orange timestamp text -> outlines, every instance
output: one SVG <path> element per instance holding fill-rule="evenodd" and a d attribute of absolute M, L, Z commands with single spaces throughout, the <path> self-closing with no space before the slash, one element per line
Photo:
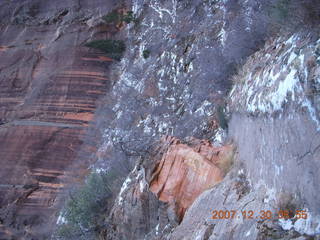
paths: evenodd
<path fill-rule="evenodd" d="M 249 219 L 259 219 L 263 220 L 268 219 L 307 219 L 308 217 L 307 211 L 303 210 L 294 210 L 296 211 L 288 210 L 281 210 L 273 212 L 274 211 L 266 210 L 257 211 L 249 210 L 240 211 L 234 210 L 213 210 L 212 213 L 211 219 L 234 219 L 238 218 Z"/>

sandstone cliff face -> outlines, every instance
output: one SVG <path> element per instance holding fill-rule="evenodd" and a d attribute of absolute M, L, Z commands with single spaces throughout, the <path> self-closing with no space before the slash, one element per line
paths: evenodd
<path fill-rule="evenodd" d="M 143 206 L 149 206 L 149 197 L 137 198 L 140 181 L 136 180 L 137 172 L 136 168 L 124 182 L 119 195 L 122 205 L 117 200 L 107 221 L 114 224 L 114 234 L 110 239 L 245 239 L 268 238 L 273 230 L 281 237 L 300 237 L 309 232 L 283 229 L 280 221 L 248 221 L 240 217 L 236 219 L 209 221 L 212 210 L 252 210 L 257 212 L 263 210 L 274 210 L 282 200 L 274 195 L 283 189 L 291 196 L 295 196 L 295 182 L 296 174 L 309 175 L 308 181 L 314 183 L 316 179 L 314 171 L 310 165 L 292 173 L 290 169 L 291 162 L 286 163 L 287 175 L 283 173 L 284 165 L 273 164 L 281 162 L 285 163 L 289 157 L 288 152 L 305 144 L 296 139 L 304 136 L 313 153 L 318 149 L 315 142 L 307 136 L 313 136 L 316 142 L 317 134 L 314 130 L 314 122 L 310 121 L 311 111 L 306 115 L 298 114 L 300 120 L 287 127 L 284 126 L 297 115 L 290 115 L 286 121 L 276 120 L 277 113 L 273 109 L 287 109 L 285 103 L 297 96 L 286 91 L 295 87 L 291 81 L 278 85 L 282 80 L 297 76 L 307 82 L 303 69 L 310 64 L 314 66 L 314 62 L 310 57 L 310 42 L 298 41 L 294 38 L 274 39 L 263 48 L 267 27 L 266 21 L 258 16 L 263 15 L 265 1 L 235 1 L 231 0 L 219 1 L 176 1 L 134 0 L 131 8 L 138 17 L 138 24 L 128 25 L 128 50 L 125 57 L 118 67 L 115 74 L 119 79 L 114 85 L 107 99 L 108 105 L 98 114 L 107 120 L 103 125 L 103 141 L 99 148 L 99 160 L 96 166 L 111 169 L 115 166 L 125 167 L 133 166 L 138 156 L 147 158 L 150 146 L 163 135 L 173 135 L 182 139 L 189 135 L 215 142 L 228 133 L 215 126 L 214 121 L 216 110 L 223 105 L 225 96 L 231 86 L 230 77 L 234 75 L 239 63 L 258 50 L 257 55 L 253 55 L 245 66 L 242 80 L 234 86 L 228 106 L 232 111 L 241 112 L 241 117 L 233 115 L 230 122 L 229 135 L 241 149 L 234 168 L 225 179 L 192 201 L 201 191 L 190 186 L 188 177 L 194 176 L 195 168 L 212 176 L 215 183 L 219 181 L 221 172 L 206 161 L 206 153 L 180 143 L 175 143 L 171 150 L 166 151 L 155 174 L 158 178 L 151 179 L 150 175 L 146 174 L 146 180 L 150 187 L 165 203 L 152 203 L 151 211 L 159 211 L 158 215 L 144 210 Z M 199 168 L 187 159 L 197 159 L 203 163 Z M 211 185 L 206 180 L 195 177 L 195 182 Z M 136 218 L 139 223 L 145 221 L 148 227 L 144 229 L 135 223 Z M 294 199 L 296 206 L 303 206 L 303 200 Z M 296 152 L 296 156 L 305 157 L 308 151 L 304 149 L 302 154 Z M 279 174 L 283 174 L 279 186 L 275 183 Z M 185 208 L 188 208 L 180 225 L 179 221 Z M 151 52 L 148 58 L 142 57 L 145 50 Z M 296 60 L 299 51 L 304 52 L 304 56 Z M 318 199 L 311 197 L 312 188 L 307 191 L 310 199 Z M 280 67 L 284 63 L 289 65 L 287 70 Z M 308 225 L 309 222 L 298 222 L 297 225 Z M 260 102 L 264 104 L 266 111 L 262 110 Z M 310 200 L 309 207 L 317 205 Z M 297 127 L 305 121 L 303 128 Z M 286 178 L 290 180 L 290 184 L 286 185 Z M 246 115 L 260 117 L 253 119 Z M 185 196 L 181 189 L 187 190 Z M 303 103 L 298 100 L 294 105 Z M 174 201 L 182 205 L 177 207 Z M 290 150 L 285 148 L 290 143 Z M 140 229 L 138 234 L 134 229 Z M 247 163 L 253 166 L 248 168 Z M 274 102 L 272 96 L 276 96 Z M 306 106 L 301 110 L 307 110 Z"/>
<path fill-rule="evenodd" d="M 128 39 L 127 44 L 127 51 L 123 60 L 115 70 L 114 75 L 118 78 L 106 100 L 107 104 L 98 112 L 99 118 L 106 121 L 100 125 L 103 136 L 103 141 L 99 149 L 101 153 L 97 166 L 105 168 L 118 164 L 120 158 L 122 163 L 128 161 L 132 168 L 135 161 L 135 156 L 142 152 L 147 152 L 149 145 L 158 140 L 164 135 L 172 135 L 181 138 L 192 136 L 201 139 L 205 138 L 215 141 L 214 115 L 219 105 L 223 105 L 225 93 L 230 85 L 229 77 L 235 72 L 238 61 L 252 54 L 263 41 L 266 31 L 266 23 L 253 17 L 262 11 L 263 2 L 251 1 L 206 1 L 192 0 L 184 1 L 168 0 L 160 2 L 155 0 L 133 0 L 132 9 L 137 18 L 137 22 L 129 24 L 126 30 Z M 144 59 L 143 54 L 147 49 L 150 53 L 150 57 Z M 129 149 L 125 154 L 121 153 L 120 149 Z"/>
<path fill-rule="evenodd" d="M 150 191 L 157 195 L 160 201 L 168 203 L 175 209 L 179 220 L 182 220 L 185 211 L 202 192 L 212 187 L 222 180 L 227 169 L 223 169 L 223 166 L 228 169 L 228 165 L 231 166 L 233 158 L 233 146 L 214 147 L 208 142 L 195 139 L 189 143 L 193 147 L 180 143 L 178 139 L 168 137 L 163 144 L 169 144 L 168 151 L 164 154 L 153 175 L 150 184 Z"/>
<path fill-rule="evenodd" d="M 29 239 L 44 239 L 44 235 L 47 231 L 48 219 L 56 210 L 56 199 L 64 186 L 64 182 L 74 181 L 73 176 L 79 177 L 85 169 L 86 162 L 80 162 L 76 169 L 71 167 L 78 155 L 80 147 L 85 152 L 93 151 L 91 146 L 97 139 L 91 139 L 91 143 L 83 145 L 87 129 L 93 117 L 99 97 L 106 93 L 109 86 L 108 71 L 110 60 L 98 52 L 83 47 L 83 43 L 92 38 L 103 38 L 114 33 L 116 29 L 106 28 L 102 25 L 98 25 L 100 17 L 113 7 L 112 1 L 25 1 L 1 1 L 0 12 L 1 19 L 0 32 L 0 161 L 2 166 L 0 170 L 0 208 L 0 239 L 22 239 L 22 235 Z"/>

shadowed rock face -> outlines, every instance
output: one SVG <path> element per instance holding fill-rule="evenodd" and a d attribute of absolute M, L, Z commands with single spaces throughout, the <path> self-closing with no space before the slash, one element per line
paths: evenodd
<path fill-rule="evenodd" d="M 108 70 L 111 60 L 98 52 L 83 47 L 83 43 L 92 38 L 99 39 L 111 36 L 117 31 L 98 23 L 100 17 L 113 7 L 112 1 L 95 0 L 91 1 L 36 1 L 14 1 L 2 3 L 0 7 L 1 24 L 0 29 L 0 159 L 1 166 L 0 171 L 0 239 L 20 238 L 24 235 L 28 239 L 42 239 L 47 230 L 44 226 L 48 224 L 48 219 L 55 211 L 57 197 L 68 177 L 81 174 L 82 168 L 75 169 L 71 167 L 77 157 L 79 148 L 84 149 L 90 149 L 89 145 L 82 146 L 86 131 L 92 119 L 99 98 L 108 88 Z"/>
<path fill-rule="evenodd" d="M 233 112 L 229 125 L 229 135 L 237 145 L 237 156 L 233 168 L 219 185 L 200 195 L 186 213 L 181 224 L 165 239 L 178 240 L 208 239 L 208 234 L 211 239 L 227 240 L 232 239 L 247 239 L 251 240 L 264 239 L 318 239 L 320 227 L 319 190 L 319 168 L 320 148 L 318 95 L 319 83 L 319 64 L 315 64 L 318 58 L 319 38 L 311 39 L 307 36 L 299 34 L 285 37 L 277 37 L 268 42 L 265 47 L 249 58 L 236 78 L 235 85 L 230 94 L 230 106 Z M 237 211 L 234 219 L 213 219 L 213 210 L 233 210 Z M 279 210 L 289 211 L 297 216 L 288 219 L 282 219 L 277 214 Z M 255 215 L 251 220 L 242 216 L 241 211 L 252 211 Z M 298 210 L 302 209 L 307 212 L 307 217 L 299 219 Z M 259 214 L 270 210 L 273 218 L 265 218 Z"/>
<path fill-rule="evenodd" d="M 212 187 L 223 179 L 225 172 L 232 162 L 234 147 L 231 145 L 220 147 L 214 147 L 207 141 L 201 141 L 197 139 L 192 139 L 189 145 L 181 143 L 179 140 L 173 137 L 167 137 L 164 141 L 165 145 L 169 144 L 170 145 L 167 151 L 163 156 L 152 177 L 150 185 L 150 190 L 158 196 L 159 200 L 166 202 L 173 206 L 179 219 L 181 220 L 186 210 L 202 192 Z"/>

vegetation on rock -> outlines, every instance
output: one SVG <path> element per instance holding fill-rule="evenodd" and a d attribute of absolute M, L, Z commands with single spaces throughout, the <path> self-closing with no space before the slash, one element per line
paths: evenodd
<path fill-rule="evenodd" d="M 94 48 L 102 51 L 106 53 L 108 57 L 112 58 L 118 61 L 120 61 L 126 48 L 124 41 L 120 40 L 115 40 L 107 39 L 105 40 L 94 40 L 85 44 L 86 47 Z"/>
<path fill-rule="evenodd" d="M 317 27 L 320 21 L 320 16 L 319 14 L 320 10 L 320 6 L 319 1 L 315 0 L 279 0 L 275 1 L 268 1 L 267 15 L 269 16 L 269 20 L 271 25 L 279 27 L 283 29 L 295 32 L 296 30 L 301 28 L 305 29 L 306 27 L 311 28 Z"/>
<path fill-rule="evenodd" d="M 60 221 L 56 234 L 56 239 L 87 239 L 94 238 L 97 229 L 102 218 L 102 214 L 106 211 L 107 205 L 107 200 L 112 196 L 111 190 L 108 184 L 111 177 L 107 172 L 93 172 L 88 177 L 85 183 L 85 185 L 70 194 L 70 197 L 59 218 L 64 219 Z"/>
<path fill-rule="evenodd" d="M 135 20 L 135 18 L 133 12 L 134 11 L 128 11 L 124 14 L 120 12 L 117 10 L 113 10 L 113 11 L 104 16 L 103 17 L 102 19 L 106 22 L 110 24 L 112 23 L 115 24 L 121 22 L 126 22 L 128 24 Z"/>
<path fill-rule="evenodd" d="M 147 49 L 143 51 L 143 56 L 146 60 L 150 55 L 151 54 L 150 50 Z"/>

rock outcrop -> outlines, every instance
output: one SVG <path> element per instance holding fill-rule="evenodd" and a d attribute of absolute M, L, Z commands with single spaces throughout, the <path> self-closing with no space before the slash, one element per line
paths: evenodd
<path fill-rule="evenodd" d="M 222 180 L 226 172 L 232 164 L 234 152 L 234 145 L 228 145 L 220 147 L 214 147 L 207 140 L 202 141 L 197 139 L 192 139 L 188 145 L 180 142 L 177 138 L 171 137 L 167 137 L 163 139 L 164 144 L 169 146 L 167 151 L 163 156 L 160 162 L 156 168 L 151 179 L 150 186 L 150 190 L 163 202 L 169 203 L 176 212 L 178 219 L 181 221 L 186 210 L 202 192 L 210 188 L 211 188 Z"/>
<path fill-rule="evenodd" d="M 139 238 L 131 234 L 131 239 L 204 240 L 213 239 L 223 240 L 238 239 L 258 240 L 267 239 L 302 239 L 319 239 L 320 230 L 319 195 L 319 146 L 318 85 L 319 74 L 318 51 L 319 40 L 295 34 L 294 36 L 276 38 L 268 42 L 265 47 L 250 58 L 236 77 L 238 79 L 230 94 L 230 107 L 234 112 L 229 123 L 228 134 L 237 146 L 237 153 L 232 168 L 223 179 L 225 167 L 219 163 L 223 154 L 230 152 L 231 146 L 217 147 L 211 146 L 208 142 L 194 139 L 183 141 L 170 137 L 164 139 L 165 150 L 154 171 L 146 180 L 149 185 L 149 189 L 159 197 L 160 202 L 152 206 L 158 206 L 158 220 L 153 219 L 149 227 L 154 229 L 144 235 L 140 232 Z M 124 204 L 121 211 L 127 212 L 116 220 L 120 227 L 122 218 L 127 222 L 136 217 L 139 212 L 130 212 L 129 207 L 140 206 L 138 197 L 128 205 L 141 183 L 131 172 L 123 187 L 119 198 Z M 281 210 L 290 212 L 289 220 L 280 215 Z M 307 217 L 301 219 L 300 210 L 306 211 Z M 226 211 L 235 212 L 234 216 L 223 215 Z M 213 210 L 223 213 L 214 217 Z M 184 215 L 181 224 L 178 220 Z M 123 226 L 120 231 L 127 232 Z M 121 206 L 114 205 L 118 210 Z M 257 64 L 257 58 L 262 60 Z M 210 181 L 204 177 L 209 176 Z"/>
<path fill-rule="evenodd" d="M 219 147 L 212 146 L 207 140 L 189 139 L 184 143 L 176 137 L 166 136 L 162 140 L 157 152 L 152 159 L 146 159 L 138 162 L 135 167 L 124 181 L 119 194 L 106 221 L 107 229 L 102 235 L 107 239 L 160 239 L 170 233 L 172 229 L 178 225 L 181 221 L 185 212 L 191 205 L 198 196 L 206 190 L 211 188 L 222 180 L 232 163 L 235 151 L 235 147 L 231 144 Z"/>
<path fill-rule="evenodd" d="M 319 239 L 320 231 L 319 190 L 320 148 L 318 96 L 319 82 L 319 65 L 318 61 L 319 36 L 313 39 L 298 33 L 292 36 L 278 37 L 267 43 L 265 47 L 249 58 L 243 68 L 236 77 L 235 85 L 230 94 L 230 106 L 233 112 L 229 125 L 229 135 L 237 145 L 237 157 L 233 168 L 220 184 L 202 194 L 187 211 L 182 222 L 167 238 L 171 240 L 216 239 L 222 240 L 237 239 L 259 240 L 266 239 L 302 239 Z M 235 217 L 224 217 L 213 219 L 213 210 L 220 211 L 236 211 Z M 290 211 L 291 216 L 285 218 L 279 215 L 279 211 Z M 306 217 L 302 218 L 299 213 L 300 209 L 306 212 Z M 252 212 L 251 219 L 242 213 Z M 269 212 L 269 216 L 265 217 L 264 212 Z"/>

